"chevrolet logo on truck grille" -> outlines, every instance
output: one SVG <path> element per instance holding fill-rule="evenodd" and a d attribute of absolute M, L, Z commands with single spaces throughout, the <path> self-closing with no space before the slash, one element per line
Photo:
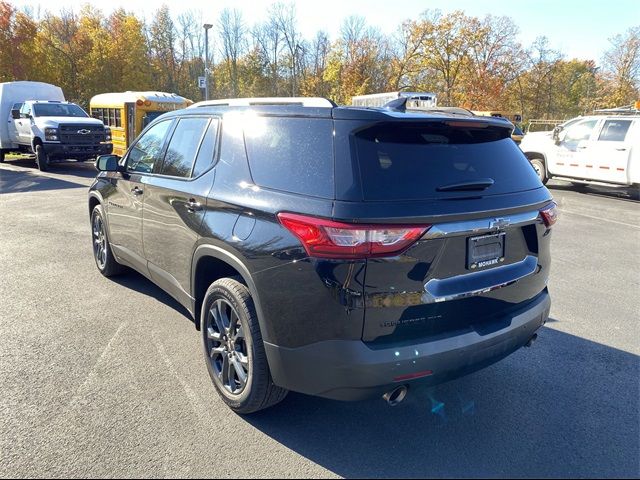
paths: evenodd
<path fill-rule="evenodd" d="M 80 134 L 85 135 L 91 133 L 91 131 L 87 129 L 80 129 L 82 130 L 78 130 L 77 133 Z"/>

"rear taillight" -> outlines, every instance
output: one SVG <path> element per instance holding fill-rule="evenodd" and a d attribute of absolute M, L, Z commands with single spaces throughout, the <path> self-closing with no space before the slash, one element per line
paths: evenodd
<path fill-rule="evenodd" d="M 397 255 L 405 250 L 416 241 L 429 229 L 430 225 L 379 225 L 349 224 L 296 214 L 288 213 L 279 213 L 278 218 L 282 225 L 286 228 L 300 240 L 309 256 L 322 258 L 351 259 Z"/>
<path fill-rule="evenodd" d="M 557 205 L 554 201 L 544 208 L 540 210 L 540 214 L 546 226 L 550 227 L 556 223 L 558 218 L 558 212 Z"/>

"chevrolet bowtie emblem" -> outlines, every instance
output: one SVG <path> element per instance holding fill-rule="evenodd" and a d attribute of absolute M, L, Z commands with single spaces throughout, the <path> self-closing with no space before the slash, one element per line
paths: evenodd
<path fill-rule="evenodd" d="M 80 134 L 85 135 L 90 133 L 91 131 L 87 129 L 80 129 L 82 130 L 78 130 L 77 133 Z"/>

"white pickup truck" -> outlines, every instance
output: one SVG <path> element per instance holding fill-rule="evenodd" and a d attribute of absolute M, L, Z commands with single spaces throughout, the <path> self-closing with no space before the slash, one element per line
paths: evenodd
<path fill-rule="evenodd" d="M 6 153 L 35 153 L 39 170 L 47 170 L 50 162 L 57 159 L 74 159 L 82 161 L 112 152 L 111 133 L 100 120 L 92 118 L 78 105 L 64 101 L 61 90 L 55 86 L 38 82 L 11 82 L 0 84 L 0 162 L 4 161 Z"/>
<path fill-rule="evenodd" d="M 551 178 L 563 179 L 576 183 L 601 183 L 627 186 L 640 184 L 640 114 L 600 115 L 579 117 L 568 121 L 558 127 L 552 132 L 537 132 L 525 134 L 520 147 L 544 183 Z"/>

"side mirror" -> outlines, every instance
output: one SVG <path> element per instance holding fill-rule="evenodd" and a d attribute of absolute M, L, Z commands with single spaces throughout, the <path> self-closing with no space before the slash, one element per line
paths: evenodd
<path fill-rule="evenodd" d="M 556 144 L 559 144 L 564 141 L 567 135 L 567 131 L 565 130 L 563 130 L 559 132 L 557 136 Z"/>
<path fill-rule="evenodd" d="M 118 163 L 121 157 L 117 155 L 111 154 L 98 156 L 95 164 L 97 171 L 121 171 L 121 168 Z"/>
<path fill-rule="evenodd" d="M 12 109 L 11 112 L 11 117 L 14 119 L 19 119 L 20 117 L 20 111 L 17 109 Z"/>

